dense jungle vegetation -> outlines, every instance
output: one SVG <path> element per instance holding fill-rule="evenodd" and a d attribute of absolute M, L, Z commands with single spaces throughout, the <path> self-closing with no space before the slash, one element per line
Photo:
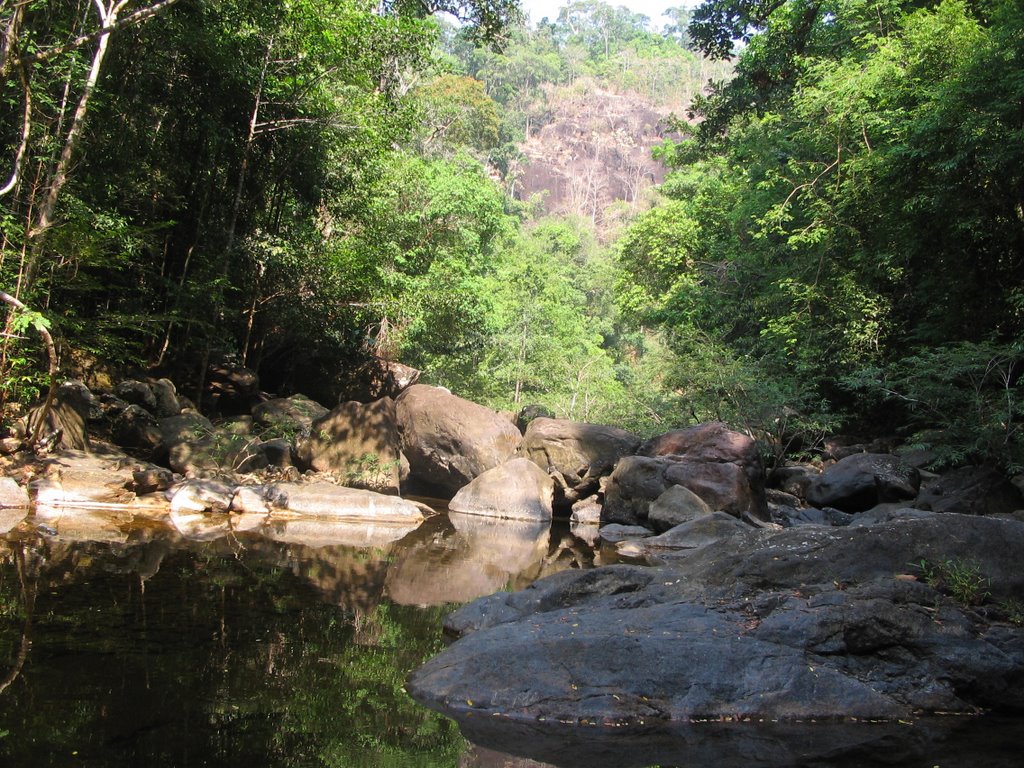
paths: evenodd
<path fill-rule="evenodd" d="M 1024 7 L 1016 0 L 711 0 L 652 20 L 594 0 L 570 2 L 557 17 L 526 25 L 512 0 L 448 0 L 436 4 L 357 0 L 5 0 L 0 6 L 0 284 L 9 308 L 0 349 L 0 395 L 8 417 L 47 389 L 49 363 L 35 328 L 52 332 L 62 374 L 138 368 L 171 371 L 178 382 L 198 387 L 208 362 L 226 354 L 259 371 L 268 391 L 302 391 L 329 404 L 345 391 L 348 374 L 371 356 L 402 360 L 458 394 L 505 410 L 538 403 L 567 418 L 613 423 L 647 433 L 718 417 L 794 448 L 840 428 L 892 433 L 934 449 L 939 464 L 984 459 L 1014 470 L 1024 466 L 1019 389 L 1024 321 Z M 634 196 L 627 211 L 545 211 L 544 200 L 516 194 L 525 143 L 554 118 L 554 104 L 596 91 L 639 94 L 667 115 L 656 156 L 670 171 L 662 184 Z"/>

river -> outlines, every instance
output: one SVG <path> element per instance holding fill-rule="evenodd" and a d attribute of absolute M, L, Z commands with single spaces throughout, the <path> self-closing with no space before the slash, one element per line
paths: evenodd
<path fill-rule="evenodd" d="M 409 533 L 294 522 L 263 531 L 188 539 L 156 521 L 130 525 L 109 512 L 79 512 L 38 524 L 30 518 L 0 537 L 0 766 L 289 766 L 519 768 L 542 766 L 794 765 L 790 748 L 783 763 L 770 746 L 779 738 L 806 745 L 807 765 L 867 765 L 861 741 L 821 729 L 802 730 L 752 742 L 718 730 L 710 745 L 683 732 L 639 735 L 548 732 L 506 726 L 496 731 L 471 723 L 458 724 L 411 701 L 402 684 L 410 671 L 443 646 L 441 619 L 453 606 L 499 589 L 519 589 L 547 573 L 594 565 L 595 552 L 561 524 L 551 528 L 441 514 Z M 964 724 L 935 741 L 942 762 L 927 752 L 891 751 L 924 762 L 885 762 L 891 765 L 1018 765 L 1020 722 L 984 721 Z M 870 737 L 872 745 L 892 738 L 888 732 Z M 933 737 L 918 729 L 915 743 Z"/>

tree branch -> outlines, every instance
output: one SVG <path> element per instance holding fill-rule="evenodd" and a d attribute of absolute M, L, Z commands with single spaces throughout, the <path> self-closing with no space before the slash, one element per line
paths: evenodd
<path fill-rule="evenodd" d="M 32 97 L 26 68 L 18 67 L 20 80 L 22 84 L 24 105 L 22 120 L 22 128 L 20 142 L 17 150 L 11 175 L 8 181 L 0 190 L 1 197 L 14 189 L 17 185 L 29 141 L 31 130 Z"/>
<path fill-rule="evenodd" d="M 142 23 L 157 15 L 171 5 L 175 4 L 179 0 L 161 0 L 155 4 L 138 10 L 124 17 L 119 19 L 109 26 L 105 24 L 98 29 L 88 34 L 80 35 L 65 44 L 33 53 L 17 58 L 11 63 L 15 66 L 22 66 L 46 61 L 74 50 L 95 41 L 104 35 L 126 27 Z"/>

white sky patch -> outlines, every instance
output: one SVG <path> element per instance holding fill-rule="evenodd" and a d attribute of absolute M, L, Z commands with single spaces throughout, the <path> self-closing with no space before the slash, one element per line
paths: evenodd
<path fill-rule="evenodd" d="M 624 6 L 635 13 L 640 13 L 649 17 L 654 29 L 659 30 L 669 20 L 662 17 L 663 12 L 669 7 L 688 7 L 692 8 L 699 4 L 700 0 L 605 0 L 607 4 L 615 7 Z M 569 4 L 564 0 L 521 0 L 521 5 L 534 24 L 546 16 L 552 21 L 558 18 L 559 9 Z"/>

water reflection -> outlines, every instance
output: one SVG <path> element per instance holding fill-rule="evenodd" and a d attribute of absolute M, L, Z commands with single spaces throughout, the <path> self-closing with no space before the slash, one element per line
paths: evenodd
<path fill-rule="evenodd" d="M 25 519 L 28 514 L 29 510 L 16 508 L 0 508 L 0 534 L 4 534 L 10 531 Z"/>
<path fill-rule="evenodd" d="M 183 534 L 169 525 L 108 510 L 81 510 L 12 515 L 7 535 L 0 536 L 0 764 L 44 766 L 84 762 L 93 765 L 456 766 L 468 747 L 454 723 L 413 703 L 404 690 L 404 679 L 415 666 L 441 649 L 440 623 L 452 604 L 498 588 L 515 588 L 552 571 L 581 564 L 547 527 L 437 515 L 417 529 L 290 520 L 255 526 L 255 532 L 224 529 L 225 515 L 196 520 Z"/>
<path fill-rule="evenodd" d="M 128 540 L 127 528 L 133 520 L 132 513 L 124 510 L 76 509 L 72 510 L 40 506 L 36 509 L 32 520 L 46 533 L 66 541 L 124 543 Z"/>
<path fill-rule="evenodd" d="M 535 580 L 543 570 L 548 548 L 550 526 L 545 523 L 497 520 L 451 512 L 432 528 L 426 528 L 415 546 L 408 547 L 396 556 L 393 566 L 389 571 L 386 584 L 388 595 L 396 603 L 406 605 L 433 605 L 465 602 L 500 590 L 521 588 Z"/>
<path fill-rule="evenodd" d="M 64 766 L 79 763 L 95 766 L 435 766 L 439 768 L 621 768 L 649 766 L 844 766 L 885 764 L 1017 766 L 1019 723 L 984 720 L 861 728 L 715 726 L 633 736 L 594 728 L 552 731 L 505 722 L 455 722 L 415 704 L 403 691 L 407 673 L 441 649 L 440 621 L 454 604 L 497 589 L 517 589 L 556 570 L 593 565 L 593 552 L 564 526 L 549 527 L 440 514 L 409 533 L 387 527 L 358 532 L 331 524 L 255 526 L 259 532 L 232 531 L 208 541 L 190 539 L 158 521 L 132 522 L 108 512 L 78 512 L 16 521 L 0 541 L 0 765 Z"/>
<path fill-rule="evenodd" d="M 328 519 L 306 518 L 272 521 L 265 524 L 259 531 L 266 537 L 278 542 L 303 544 L 311 547 L 336 546 L 343 546 L 355 548 L 382 548 L 399 541 L 417 529 L 418 524 L 383 523 L 362 524 Z"/>

